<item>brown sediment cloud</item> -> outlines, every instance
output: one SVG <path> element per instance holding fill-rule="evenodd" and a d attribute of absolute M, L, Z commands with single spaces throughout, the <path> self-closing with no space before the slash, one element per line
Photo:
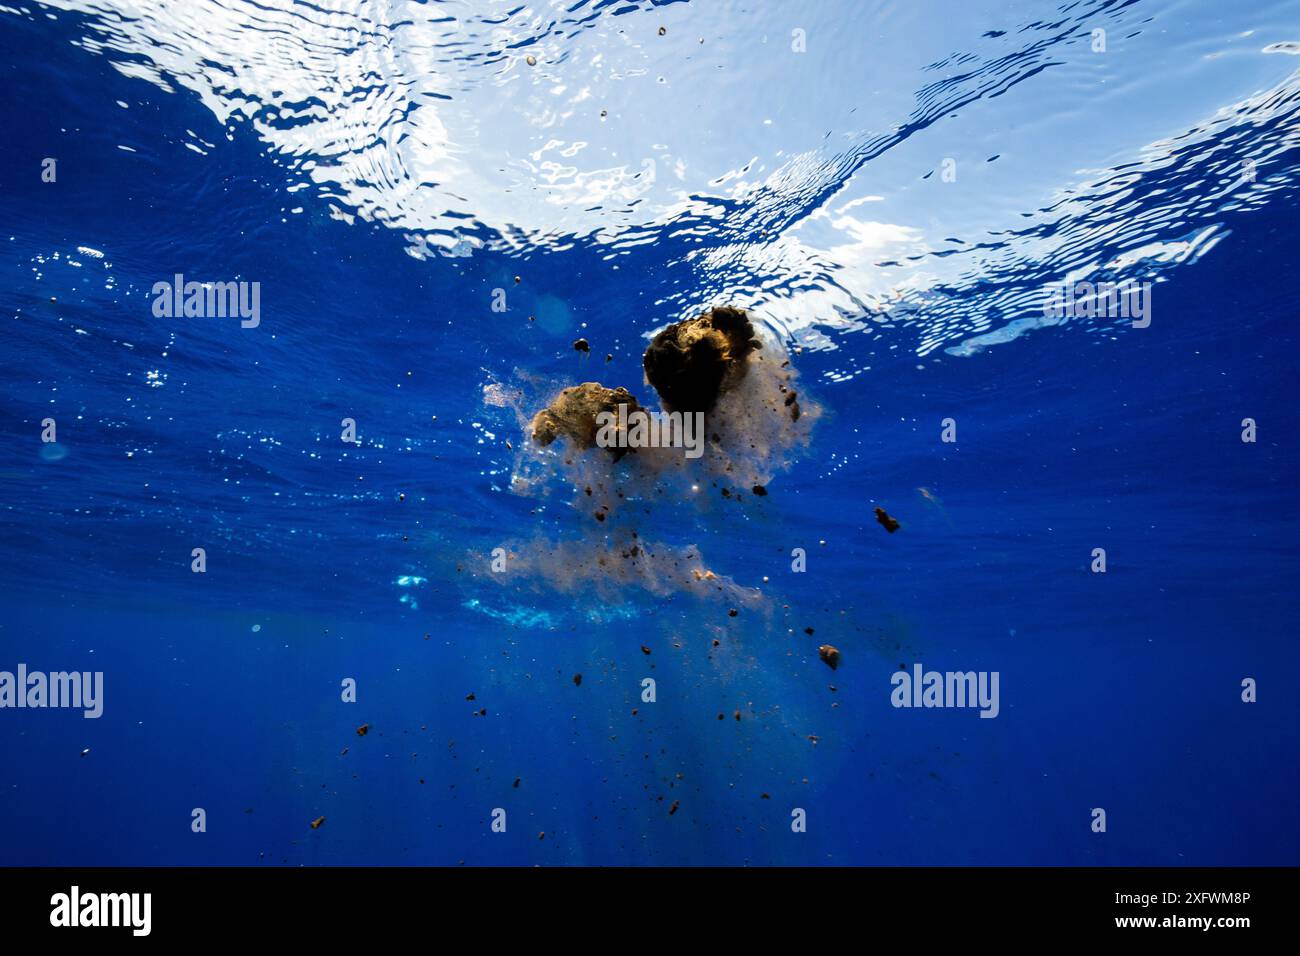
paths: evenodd
<path fill-rule="evenodd" d="M 797 374 L 776 342 L 763 343 L 744 311 L 724 306 L 666 328 L 657 335 L 645 352 L 646 379 L 656 388 L 667 410 L 680 416 L 703 415 L 698 457 L 687 457 L 682 447 L 610 447 L 608 451 L 620 467 L 610 468 L 610 457 L 584 454 L 597 445 L 601 412 L 644 410 L 628 390 L 589 382 L 563 389 L 527 423 L 532 449 L 521 449 L 512 481 L 517 494 L 536 493 L 556 471 L 566 477 L 577 492 L 574 503 L 578 508 L 605 516 L 615 511 L 621 501 L 691 498 L 701 477 L 741 493 L 767 487 L 776 473 L 788 467 L 807 443 L 821 408 L 796 391 Z M 558 461 L 549 446 L 563 438 Z"/>
<path fill-rule="evenodd" d="M 660 597 L 681 593 L 724 598 L 733 604 L 762 600 L 755 590 L 744 588 L 706 567 L 697 549 L 643 543 L 632 528 L 633 520 L 663 516 L 679 538 L 681 509 L 723 507 L 780 493 L 771 480 L 799 457 L 822 410 L 796 389 L 797 375 L 780 343 L 760 334 L 744 310 L 723 306 L 669 326 L 654 336 L 643 357 L 646 381 L 656 390 L 666 413 L 691 422 L 692 456 L 683 445 L 610 446 L 607 413 L 628 433 L 627 415 L 647 411 L 628 389 L 589 381 L 559 389 L 533 414 L 523 392 L 494 383 L 484 388 L 484 404 L 512 409 L 528 438 L 516 451 L 510 486 L 516 494 L 544 498 L 556 492 L 555 477 L 567 484 L 571 503 L 584 517 L 579 537 L 556 542 L 539 540 L 518 544 L 498 582 L 531 583 L 565 594 L 590 594 L 604 601 L 622 604 L 629 589 Z M 516 376 L 530 392 L 538 387 L 524 372 Z"/>
<path fill-rule="evenodd" d="M 686 592 L 704 600 L 718 600 L 755 609 L 765 603 L 760 591 L 739 585 L 729 577 L 715 573 L 706 564 L 698 548 L 692 545 L 679 547 L 644 541 L 634 532 L 624 532 L 617 535 L 603 535 L 553 541 L 542 538 L 504 543 L 504 571 L 494 572 L 481 560 L 466 559 L 469 567 L 479 568 L 474 577 L 489 577 L 501 585 L 529 585 L 575 597 L 610 604 L 623 604 L 638 593 L 658 598 Z"/>

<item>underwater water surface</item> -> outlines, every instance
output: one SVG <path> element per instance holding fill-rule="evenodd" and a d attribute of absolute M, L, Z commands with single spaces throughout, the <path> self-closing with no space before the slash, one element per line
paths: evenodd
<path fill-rule="evenodd" d="M 102 673 L 101 715 L 72 708 L 0 708 L 0 863 L 23 865 L 1227 865 L 1300 863 L 1295 689 L 1300 591 L 1296 250 L 1300 231 L 1300 3 L 1169 2 L 387 2 L 8 0 L 0 4 L 0 671 Z M 530 418 L 567 385 L 598 381 L 656 405 L 641 359 L 656 332 L 719 304 L 748 310 L 769 366 L 789 361 L 804 417 L 778 426 L 763 406 L 731 431 L 730 472 L 708 457 L 646 476 L 643 458 L 532 442 Z M 998 675 L 996 708 L 897 706 L 895 676 L 927 670 Z M 1144 288 L 1139 315 L 1045 309 L 1053 291 L 1101 281 Z M 240 315 L 185 315 L 158 284 L 257 283 Z"/>

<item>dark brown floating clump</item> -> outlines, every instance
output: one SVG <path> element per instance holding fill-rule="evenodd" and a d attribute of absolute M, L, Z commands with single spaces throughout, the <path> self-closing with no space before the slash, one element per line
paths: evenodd
<path fill-rule="evenodd" d="M 588 342 L 585 338 L 578 338 L 573 344 L 573 348 L 577 351 L 585 354 L 590 352 L 590 346 Z"/>
<path fill-rule="evenodd" d="M 519 788 L 521 782 L 521 778 L 516 778 L 513 783 L 513 788 Z"/>
<path fill-rule="evenodd" d="M 671 806 L 669 811 L 669 815 L 674 815 L 678 809 L 680 805 L 680 800 L 675 800 Z"/>
<path fill-rule="evenodd" d="M 833 645 L 822 645 L 819 649 L 819 657 L 824 662 L 833 670 L 837 669 L 840 659 L 840 652 Z"/>
<path fill-rule="evenodd" d="M 646 655 L 650 655 L 652 652 L 650 648 L 646 646 L 642 645 L 640 650 Z"/>
<path fill-rule="evenodd" d="M 536 414 L 531 423 L 532 438 L 538 445 L 548 446 L 560 436 L 566 437 L 576 449 L 594 448 L 600 428 L 596 417 L 603 411 L 617 415 L 620 404 L 626 406 L 628 415 L 640 409 L 638 401 L 624 388 L 609 389 L 595 382 L 588 382 L 563 389 L 550 405 Z M 611 447 L 609 450 L 617 461 L 628 451 L 628 447 Z"/>
<path fill-rule="evenodd" d="M 887 514 L 883 508 L 877 507 L 874 510 L 877 521 L 891 534 L 897 531 L 900 526 L 899 522 Z"/>
<path fill-rule="evenodd" d="M 665 411 L 710 412 L 722 394 L 734 388 L 745 376 L 749 354 L 761 347 L 752 324 L 744 310 L 723 305 L 710 310 L 695 318 L 672 324 L 655 336 L 645 353 L 643 363 L 647 380 L 657 390 Z"/>
<path fill-rule="evenodd" d="M 313 829 L 318 829 L 322 826 L 325 821 L 325 816 L 321 816 L 310 822 L 310 827 Z"/>
<path fill-rule="evenodd" d="M 762 485 L 754 485 L 752 489 L 752 493 L 757 496 L 767 496 L 768 493 L 766 488 Z"/>
<path fill-rule="evenodd" d="M 369 728 L 369 724 L 363 724 L 356 729 L 357 736 L 364 736 L 368 734 Z"/>
<path fill-rule="evenodd" d="M 573 676 L 573 682 L 575 686 L 580 686 L 582 681 L 582 676 L 579 672 Z"/>

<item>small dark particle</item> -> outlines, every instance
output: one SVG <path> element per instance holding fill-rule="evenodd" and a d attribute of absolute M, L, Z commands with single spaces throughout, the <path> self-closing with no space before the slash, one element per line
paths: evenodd
<path fill-rule="evenodd" d="M 761 799 L 768 800 L 770 800 L 770 794 L 769 794 L 765 792 L 761 794 Z"/>
<path fill-rule="evenodd" d="M 578 673 L 573 676 L 573 682 L 575 686 L 580 686 L 582 681 L 582 677 L 581 673 Z"/>
<path fill-rule="evenodd" d="M 590 353 L 590 346 L 588 342 L 585 338 L 579 338 L 573 342 L 573 348 L 577 351 L 586 354 Z"/>
<path fill-rule="evenodd" d="M 348 754 L 350 749 L 350 748 L 346 747 L 341 751 L 340 756 L 344 756 Z"/>
<path fill-rule="evenodd" d="M 608 362 L 612 361 L 613 357 L 612 354 L 607 354 L 604 361 Z"/>
<path fill-rule="evenodd" d="M 741 711 L 738 709 L 734 711 L 734 718 L 738 723 L 741 719 Z"/>
<path fill-rule="evenodd" d="M 768 493 L 766 489 L 763 485 L 754 485 L 752 489 L 752 493 L 757 496 L 767 496 Z"/>
<path fill-rule="evenodd" d="M 310 822 L 310 827 L 313 829 L 318 829 L 322 826 L 325 821 L 325 816 L 321 816 Z"/>
<path fill-rule="evenodd" d="M 476 695 L 472 692 L 465 697 L 465 701 L 472 701 L 476 700 Z"/>
<path fill-rule="evenodd" d="M 824 662 L 833 670 L 837 669 L 840 659 L 840 651 L 831 645 L 822 645 L 819 649 L 819 657 Z"/>
<path fill-rule="evenodd" d="M 651 649 L 643 645 L 640 650 L 646 655 L 650 655 L 652 653 Z"/>
<path fill-rule="evenodd" d="M 804 629 L 805 633 L 809 635 L 814 635 L 814 628 L 810 626 Z"/>
<path fill-rule="evenodd" d="M 521 782 L 521 778 L 516 778 L 513 783 L 513 788 L 518 789 Z"/>
<path fill-rule="evenodd" d="M 369 724 L 363 724 L 356 729 L 357 736 L 366 736 L 370 728 L 369 729 Z"/>
<path fill-rule="evenodd" d="M 398 498 L 399 502 L 404 502 L 406 497 L 404 493 L 399 493 Z"/>
<path fill-rule="evenodd" d="M 716 647 L 720 646 L 720 640 L 716 638 L 712 640 L 712 646 L 716 648 Z"/>
<path fill-rule="evenodd" d="M 244 812 L 246 814 L 251 814 L 254 812 L 253 808 L 246 808 Z"/>
<path fill-rule="evenodd" d="M 666 35 L 666 27 L 660 26 L 658 29 L 658 36 L 662 36 Z"/>
<path fill-rule="evenodd" d="M 606 517 L 605 513 L 601 511 L 597 511 L 594 516 L 596 520 L 600 522 L 604 522 Z"/>
<path fill-rule="evenodd" d="M 735 617 L 738 615 L 738 611 L 735 608 L 729 609 L 728 614 L 729 617 Z"/>
<path fill-rule="evenodd" d="M 791 420 L 796 423 L 799 420 L 801 413 L 800 407 L 797 401 L 789 406 L 790 408 Z"/>
<path fill-rule="evenodd" d="M 785 399 L 784 404 L 788 407 L 794 404 L 797 398 L 797 391 L 791 390 L 787 395 Z"/>
<path fill-rule="evenodd" d="M 887 514 L 883 508 L 877 507 L 874 510 L 878 522 L 891 534 L 897 531 L 900 526 L 899 522 Z"/>
<path fill-rule="evenodd" d="M 487 714 L 487 710 L 486 708 L 482 708 L 478 713 L 479 716 L 486 716 Z"/>
<path fill-rule="evenodd" d="M 670 808 L 669 813 L 670 816 L 675 814 L 678 809 L 680 805 L 680 800 L 675 800 Z"/>
<path fill-rule="evenodd" d="M 520 284 L 522 280 L 520 276 L 515 276 L 514 279 L 514 283 L 516 284 Z"/>
<path fill-rule="evenodd" d="M 545 832 L 544 831 L 540 832 L 539 831 L 538 839 L 540 840 L 544 840 L 545 836 Z"/>
<path fill-rule="evenodd" d="M 719 713 L 717 717 L 718 720 L 721 721 L 725 719 L 725 715 L 723 713 Z"/>

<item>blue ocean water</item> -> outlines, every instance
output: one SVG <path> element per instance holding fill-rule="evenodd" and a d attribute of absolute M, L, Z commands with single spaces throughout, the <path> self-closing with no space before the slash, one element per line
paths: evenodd
<path fill-rule="evenodd" d="M 1300 5 L 1293 2 L 776 3 L 772 2 L 367 3 L 14 1 L 1 6 L 0 483 L 0 670 L 102 672 L 102 711 L 0 708 L 0 864 L 677 864 L 1295 864 L 1300 861 L 1294 623 L 1300 610 L 1295 257 L 1300 148 Z M 526 420 L 564 385 L 623 385 L 652 405 L 640 358 L 655 331 L 720 303 L 749 309 L 771 355 L 789 357 L 807 413 L 807 441 L 751 457 L 768 495 L 703 468 L 596 517 L 559 451 L 532 447 Z M 893 677 L 915 667 L 999 675 L 999 710 L 894 707 Z M 155 315 L 156 284 L 185 281 L 259 283 L 258 318 Z M 1050 290 L 1087 281 L 1149 283 L 1147 318 L 1048 314 Z M 716 576 L 611 558 L 636 543 Z M 586 466 L 616 475 L 638 467 L 591 451 Z M 878 506 L 902 523 L 892 535 L 875 520 Z"/>

